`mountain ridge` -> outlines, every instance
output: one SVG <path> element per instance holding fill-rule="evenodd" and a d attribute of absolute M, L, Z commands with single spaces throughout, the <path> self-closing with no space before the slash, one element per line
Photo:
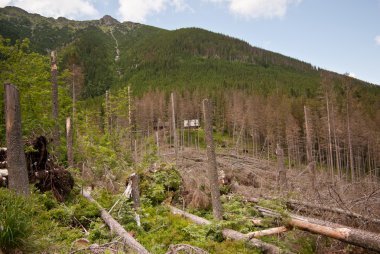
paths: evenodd
<path fill-rule="evenodd" d="M 348 79 L 355 83 L 367 86 L 373 84 L 319 68 L 300 60 L 274 52 L 253 46 L 242 40 L 225 35 L 194 27 L 169 30 L 127 21 L 121 23 L 110 15 L 106 15 L 98 20 L 76 21 L 61 17 L 56 19 L 44 17 L 38 14 L 31 14 L 17 7 L 0 8 L 0 34 L 6 38 L 10 38 L 13 43 L 24 38 L 29 38 L 31 42 L 30 49 L 41 54 L 53 49 L 59 49 L 62 60 L 61 68 L 69 68 L 73 64 L 83 67 L 86 90 L 83 97 L 89 97 L 101 95 L 108 89 L 112 87 L 119 87 L 126 83 L 139 84 L 136 90 L 143 89 L 150 89 L 155 83 L 159 86 L 175 88 L 172 84 L 182 84 L 187 81 L 189 87 L 198 87 L 205 83 L 211 83 L 210 87 L 220 87 L 221 83 L 245 89 L 255 89 L 271 91 L 280 87 L 287 93 L 294 96 L 313 96 L 318 88 L 321 80 L 320 73 L 328 73 L 338 79 Z M 117 62 L 114 61 L 116 45 L 120 54 Z M 192 70 L 198 70 L 195 75 Z M 204 76 L 210 76 L 209 80 Z"/>

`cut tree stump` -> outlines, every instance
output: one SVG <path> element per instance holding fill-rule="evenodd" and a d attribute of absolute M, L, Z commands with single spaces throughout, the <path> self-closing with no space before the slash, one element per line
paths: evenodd
<path fill-rule="evenodd" d="M 96 202 L 89 193 L 83 190 L 82 195 L 91 202 L 96 204 L 98 206 L 101 213 L 101 217 L 103 220 L 109 227 L 112 232 L 114 232 L 124 240 L 122 241 L 135 251 L 140 254 L 149 254 L 149 252 L 138 242 L 113 218 L 109 213 Z"/>
<path fill-rule="evenodd" d="M 380 234 L 378 234 L 337 224 L 317 219 L 301 216 L 290 214 L 290 218 L 286 220 L 289 225 L 296 227 L 302 230 L 326 236 L 354 245 L 370 250 L 380 252 Z M 260 206 L 255 206 L 263 215 L 272 217 L 281 218 L 280 214 L 274 211 Z"/>
<path fill-rule="evenodd" d="M 276 246 L 269 244 L 257 239 L 249 239 L 249 236 L 246 235 L 231 229 L 224 229 L 222 232 L 224 237 L 228 239 L 237 240 L 247 240 L 249 245 L 256 248 L 260 249 L 264 253 L 271 254 L 275 254 L 282 253 L 280 248 Z M 172 206 L 168 205 L 169 208 L 173 214 L 180 215 L 190 220 L 196 224 L 203 225 L 209 225 L 212 223 L 211 222 L 205 219 L 195 215 L 191 214 L 179 209 Z"/>

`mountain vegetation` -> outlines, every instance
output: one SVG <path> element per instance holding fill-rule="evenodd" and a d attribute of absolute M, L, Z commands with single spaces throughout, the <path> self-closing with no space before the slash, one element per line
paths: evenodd
<path fill-rule="evenodd" d="M 8 200 L 1 213 L 12 213 L 21 206 L 32 205 L 32 211 L 21 215 L 20 224 L 15 229 L 20 238 L 12 242 L 0 229 L 0 243 L 10 247 L 0 247 L 0 251 L 47 248 L 36 240 L 36 246 L 23 245 L 24 239 L 30 239 L 22 233 L 42 234 L 46 227 L 35 227 L 26 221 L 40 214 L 35 223 L 47 223 L 57 231 L 48 237 L 54 251 L 68 253 L 74 240 L 83 236 L 98 244 L 105 244 L 115 239 L 103 228 L 98 207 L 79 196 L 82 186 L 99 186 L 92 194 L 130 232 L 153 253 L 164 253 L 173 244 L 184 243 L 200 247 L 212 253 L 251 253 L 258 250 L 247 246 L 245 241 L 232 242 L 224 240 L 223 229 L 227 228 L 245 233 L 259 229 L 247 219 L 260 214 L 254 206 L 247 204 L 246 198 L 253 193 L 263 195 L 262 191 L 282 197 L 263 201 L 283 216 L 283 221 L 269 220 L 267 225 L 284 224 L 288 218 L 285 198 L 293 196 L 319 202 L 326 206 L 337 205 L 354 213 L 360 210 L 360 204 L 373 205 L 372 209 L 361 210 L 366 215 L 379 219 L 378 206 L 380 167 L 380 86 L 322 69 L 299 60 L 253 46 L 238 39 L 197 28 L 185 28 L 172 31 L 130 22 L 121 23 L 109 16 L 90 21 L 75 21 L 64 18 L 52 19 L 29 13 L 15 7 L 0 8 L 0 83 L 13 83 L 20 91 L 23 138 L 29 140 L 41 135 L 53 140 L 53 130 L 57 123 L 53 120 L 52 111 L 50 51 L 58 51 L 59 125 L 61 140 L 56 160 L 63 165 L 68 165 L 65 123 L 67 117 L 71 117 L 74 131 L 74 166 L 70 168 L 77 184 L 67 202 L 58 205 L 50 193 L 40 194 L 36 191 L 29 200 L 17 199 L 16 205 L 12 206 L 13 193 L 0 189 L 1 200 Z M 208 181 L 203 170 L 203 159 L 190 157 L 202 153 L 207 146 L 203 121 L 202 100 L 208 97 L 213 105 L 213 138 L 218 156 L 233 153 L 226 161 L 217 161 L 225 173 L 221 190 L 224 212 L 223 220 L 204 227 L 195 226 L 185 219 L 170 214 L 167 204 L 179 204 L 198 215 L 211 219 Z M 274 236 L 264 238 L 265 242 L 278 245 L 284 250 L 295 250 L 304 253 L 313 253 L 334 246 L 328 242 L 295 231 L 282 243 Z M 133 171 L 141 175 L 141 211 L 136 210 L 131 203 L 118 195 L 125 187 L 125 181 Z M 278 166 L 283 173 L 288 168 L 287 190 L 279 188 L 274 171 Z M 0 148 L 5 146 L 5 123 L 0 121 Z M 187 127 L 188 120 L 199 120 L 200 126 Z M 135 212 L 141 215 L 141 228 L 135 224 Z M 236 165 L 249 164 L 251 172 L 245 172 L 248 166 L 237 171 Z M 180 151 L 180 158 L 171 154 L 173 148 Z M 4 107 L 0 107 L 0 118 L 5 119 Z M 249 193 L 240 186 L 251 186 Z M 284 159 L 274 167 L 274 160 Z M 0 89 L 0 96 L 4 99 L 4 90 Z M 193 166 L 197 168 L 197 174 L 190 170 Z M 118 210 L 112 212 L 113 204 Z M 362 224 L 363 230 L 370 226 Z"/>

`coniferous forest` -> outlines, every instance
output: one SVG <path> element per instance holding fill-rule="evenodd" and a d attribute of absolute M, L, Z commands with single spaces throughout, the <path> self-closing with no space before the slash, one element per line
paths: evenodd
<path fill-rule="evenodd" d="M 109 16 L 90 21 L 46 18 L 15 7 L 0 8 L 0 73 L 2 106 L 0 112 L 0 187 L 0 224 L 0 253 L 378 253 L 380 249 L 380 87 L 348 76 L 325 70 L 293 58 L 259 48 L 237 39 L 197 28 L 186 28 L 171 31 L 132 22 L 120 22 Z M 19 175 L 25 175 L 26 183 L 22 184 Z M 20 135 L 17 134 L 17 123 L 21 123 Z M 16 119 L 19 108 L 21 120 Z"/>

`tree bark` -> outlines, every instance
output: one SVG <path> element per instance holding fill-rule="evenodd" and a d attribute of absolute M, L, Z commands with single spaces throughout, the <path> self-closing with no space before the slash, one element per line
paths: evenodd
<path fill-rule="evenodd" d="M 313 160 L 312 147 L 312 142 L 310 125 L 309 124 L 308 109 L 305 105 L 304 108 L 305 123 L 306 135 L 306 152 L 309 172 L 310 174 L 310 179 L 312 186 L 313 189 L 315 189 L 315 181 L 316 177 L 315 172 L 315 166 L 314 167 L 311 165 L 315 165 L 314 158 Z"/>
<path fill-rule="evenodd" d="M 178 160 L 178 136 L 176 128 L 175 105 L 174 97 L 174 93 L 171 93 L 171 100 L 172 118 L 172 127 L 174 143 L 175 155 L 176 163 Z"/>
<path fill-rule="evenodd" d="M 66 121 L 66 133 L 67 151 L 67 155 L 68 165 L 71 167 L 73 167 L 74 163 L 73 156 L 73 135 L 71 122 L 71 118 L 67 116 Z"/>
<path fill-rule="evenodd" d="M 278 227 L 266 229 L 264 230 L 247 233 L 246 236 L 249 238 L 259 238 L 265 236 L 282 233 L 288 231 L 288 228 L 281 226 L 282 227 Z"/>
<path fill-rule="evenodd" d="M 328 207 L 316 204 L 312 204 L 310 203 L 293 200 L 289 200 L 288 202 L 287 200 L 287 206 L 293 209 L 299 210 L 303 208 L 303 206 L 305 211 L 305 208 L 313 211 L 320 210 L 331 212 L 341 215 L 367 222 L 368 223 L 375 223 L 379 225 L 380 225 L 380 219 L 372 218 L 356 213 L 348 211 L 346 211 L 342 209 L 334 207 Z"/>
<path fill-rule="evenodd" d="M 248 244 L 253 247 L 260 249 L 263 253 L 268 254 L 277 254 L 282 253 L 280 248 L 276 246 L 266 243 L 260 240 L 254 238 L 250 239 L 249 238 L 246 234 L 243 234 L 237 231 L 229 229 L 223 229 L 222 233 L 225 238 L 230 239 L 241 241 L 242 240 L 248 240 Z"/>
<path fill-rule="evenodd" d="M 328 143 L 329 149 L 329 162 L 328 164 L 330 168 L 331 177 L 334 184 L 334 167 L 333 158 L 332 141 L 331 129 L 330 118 L 330 110 L 328 94 L 326 92 L 325 98 L 326 96 L 326 103 L 327 115 L 328 133 L 328 139 L 329 145 Z"/>
<path fill-rule="evenodd" d="M 302 230 L 307 231 L 314 233 L 323 235 L 339 240 L 374 251 L 380 251 L 380 234 L 378 234 L 349 227 L 325 221 L 312 218 L 295 215 L 290 214 L 290 219 L 287 219 L 287 223 L 292 226 L 296 227 Z M 272 217 L 281 217 L 281 215 L 269 209 L 257 206 L 255 207 L 264 215 Z"/>
<path fill-rule="evenodd" d="M 287 188 L 287 184 L 286 169 L 284 163 L 284 154 L 283 149 L 279 146 L 281 145 L 277 144 L 276 153 L 277 157 L 278 169 L 278 175 L 277 182 L 278 186 L 280 189 L 285 188 Z"/>
<path fill-rule="evenodd" d="M 346 101 L 347 99 L 346 105 L 346 109 L 347 127 L 347 134 L 349 150 L 349 167 L 351 175 L 351 181 L 354 181 L 355 179 L 355 172 L 354 163 L 353 152 L 351 136 L 351 130 L 350 119 L 349 114 L 350 116 L 349 107 L 349 95 L 347 90 L 347 96 Z"/>
<path fill-rule="evenodd" d="M 133 173 L 130 177 L 130 178 L 132 182 L 132 190 L 133 208 L 134 208 L 137 213 L 141 206 L 140 201 L 139 183 L 139 175 L 135 173 Z"/>
<path fill-rule="evenodd" d="M 98 206 L 101 213 L 101 217 L 106 224 L 108 225 L 111 230 L 111 232 L 114 232 L 123 239 L 124 243 L 126 244 L 139 254 L 149 254 L 149 252 L 138 242 L 114 219 L 111 215 L 94 200 L 90 194 L 83 190 L 82 195 L 91 202 L 96 204 Z"/>
<path fill-rule="evenodd" d="M 223 211 L 222 206 L 220 199 L 220 191 L 218 181 L 218 174 L 216 160 L 214 143 L 213 138 L 213 133 L 212 119 L 211 106 L 209 100 L 205 99 L 203 102 L 203 110 L 205 125 L 205 135 L 207 147 L 208 169 L 208 178 L 210 186 L 211 196 L 212 201 L 213 213 L 214 218 L 218 220 L 222 220 Z"/>
<path fill-rule="evenodd" d="M 281 250 L 277 247 L 273 245 L 269 244 L 257 239 L 249 239 L 249 237 L 245 234 L 243 234 L 234 230 L 228 229 L 224 229 L 223 232 L 223 236 L 230 239 L 237 240 L 249 240 L 248 243 L 252 246 L 257 248 L 263 251 L 264 253 L 273 254 L 281 253 Z M 212 223 L 211 222 L 205 219 L 192 214 L 186 212 L 174 207 L 169 205 L 170 206 L 168 206 L 172 213 L 175 214 L 180 215 L 188 219 L 189 219 L 196 224 L 201 225 L 209 225 Z"/>
<path fill-rule="evenodd" d="M 175 207 L 168 205 L 168 206 L 170 210 L 173 214 L 179 215 L 188 219 L 189 219 L 196 224 L 201 225 L 210 225 L 211 223 L 211 222 L 205 219 L 192 214 L 186 212 Z"/>
<path fill-rule="evenodd" d="M 51 72 L 52 94 L 52 114 L 54 122 L 53 139 L 54 153 L 57 158 L 59 158 L 60 134 L 59 125 L 59 119 L 58 98 L 58 82 L 57 78 L 58 74 L 57 65 L 57 55 L 56 51 L 52 51 L 51 54 Z"/>
<path fill-rule="evenodd" d="M 107 89 L 105 96 L 105 120 L 106 130 L 108 134 L 111 134 L 112 126 L 110 108 L 110 99 L 109 92 Z"/>
<path fill-rule="evenodd" d="M 10 84 L 4 84 L 5 96 L 5 104 L 6 126 L 6 133 L 7 155 L 8 179 L 8 184 L 9 188 L 20 194 L 28 197 L 30 193 L 29 188 L 29 184 L 27 168 L 25 155 L 23 147 L 22 137 L 21 114 L 19 95 L 19 93 L 16 87 Z"/>

